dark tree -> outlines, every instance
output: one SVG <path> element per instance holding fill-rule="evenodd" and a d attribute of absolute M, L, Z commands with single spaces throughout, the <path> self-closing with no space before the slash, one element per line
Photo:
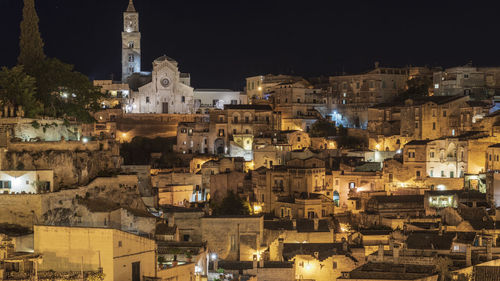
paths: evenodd
<path fill-rule="evenodd" d="M 53 58 L 49 58 L 44 60 L 34 67 L 29 74 L 36 78 L 37 84 L 37 98 L 44 106 L 44 115 L 61 118 L 72 117 L 81 122 L 93 122 L 94 120 L 91 113 L 100 109 L 100 100 L 106 96 L 100 92 L 98 88 L 94 86 L 87 76 L 74 70 L 72 65 L 64 63 L 57 59 Z"/>
<path fill-rule="evenodd" d="M 407 81 L 407 89 L 399 95 L 398 100 L 403 101 L 410 98 L 419 98 L 424 97 L 429 95 L 429 89 L 431 88 L 432 84 L 432 78 L 428 77 L 420 76 L 422 77 L 416 77 Z"/>
<path fill-rule="evenodd" d="M 25 66 L 25 69 L 30 69 L 45 59 L 43 48 L 44 44 L 40 34 L 38 25 L 39 21 L 35 8 L 34 0 L 24 0 L 23 17 L 22 21 L 20 25 L 20 54 L 18 58 L 18 63 Z"/>
<path fill-rule="evenodd" d="M 337 129 L 334 123 L 326 120 L 319 120 L 312 124 L 310 132 L 310 135 L 314 137 L 319 137 L 336 136 L 337 134 Z"/>
<path fill-rule="evenodd" d="M 218 206 L 215 206 L 214 210 L 216 215 L 249 215 L 250 211 L 249 204 L 232 191 L 229 191 L 227 195 Z"/>
<path fill-rule="evenodd" d="M 3 67 L 0 72 L 0 101 L 2 105 L 22 106 L 26 117 L 35 117 L 42 109 L 42 105 L 37 101 L 35 96 L 36 92 L 36 80 L 25 73 L 22 66 L 17 66 L 10 69 Z"/>

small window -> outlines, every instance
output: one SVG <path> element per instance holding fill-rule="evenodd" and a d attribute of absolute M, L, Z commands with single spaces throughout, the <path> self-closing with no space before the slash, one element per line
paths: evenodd
<path fill-rule="evenodd" d="M 182 96 L 181 98 L 181 102 L 184 103 L 185 103 L 185 96 Z"/>
<path fill-rule="evenodd" d="M 437 123 L 433 122 L 433 130 L 436 130 L 436 124 Z"/>
<path fill-rule="evenodd" d="M 122 241 L 118 241 L 118 247 L 122 247 Z"/>
<path fill-rule="evenodd" d="M 134 62 L 134 55 L 133 54 L 129 54 L 128 61 L 130 62 Z"/>
<path fill-rule="evenodd" d="M 447 112 L 445 111 L 443 111 L 443 117 L 447 117 Z"/>
<path fill-rule="evenodd" d="M 418 179 L 419 177 L 420 179 L 421 173 L 420 171 L 416 171 L 416 176 Z"/>
<path fill-rule="evenodd" d="M 150 103 L 150 98 L 148 97 L 146 97 L 146 103 Z"/>

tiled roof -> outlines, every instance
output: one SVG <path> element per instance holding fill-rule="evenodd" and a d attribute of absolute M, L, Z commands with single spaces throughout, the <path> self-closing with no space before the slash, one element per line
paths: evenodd
<path fill-rule="evenodd" d="M 317 254 L 317 259 L 322 261 L 334 255 L 343 255 L 348 254 L 348 252 L 344 252 L 342 248 L 343 247 L 342 243 L 285 243 L 283 250 L 283 256 L 285 260 L 289 260 L 298 255 L 309 255 L 313 257 Z"/>
<path fill-rule="evenodd" d="M 379 203 L 396 203 L 415 202 L 422 202 L 423 204 L 424 196 L 425 195 L 390 195 L 388 196 L 382 195 L 378 196 L 373 196 L 373 199 L 377 201 Z"/>
<path fill-rule="evenodd" d="M 423 231 L 421 232 L 411 232 L 408 236 L 406 241 L 408 249 L 422 249 L 443 250 L 447 250 L 451 249 L 451 246 L 456 233 L 451 233 L 447 232 L 443 233 L 440 236 L 439 232 L 431 231 Z"/>
<path fill-rule="evenodd" d="M 500 266 L 475 266 L 474 269 L 474 273 L 475 281 L 496 281 L 500 280 Z"/>
<path fill-rule="evenodd" d="M 433 140 L 413 140 L 411 141 L 406 144 L 407 146 L 410 145 L 425 145 Z"/>
<path fill-rule="evenodd" d="M 404 264 L 382 263 L 367 263 L 351 271 L 349 274 L 350 279 L 382 280 L 414 280 L 437 274 L 435 270 L 435 266 L 429 265 L 416 265 Z"/>
<path fill-rule="evenodd" d="M 161 223 L 163 224 L 157 224 L 155 234 L 160 235 L 174 235 L 176 232 L 177 228 L 175 225 L 172 227 L 168 226 L 168 224 Z"/>
<path fill-rule="evenodd" d="M 267 111 L 272 111 L 272 108 L 268 105 L 245 105 L 241 104 L 243 105 L 224 105 L 224 109 L 249 109 Z"/>

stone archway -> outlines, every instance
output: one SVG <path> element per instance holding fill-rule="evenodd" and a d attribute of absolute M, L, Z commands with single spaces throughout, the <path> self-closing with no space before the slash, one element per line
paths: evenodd
<path fill-rule="evenodd" d="M 224 140 L 221 138 L 217 138 L 214 142 L 214 150 L 215 154 L 224 154 L 225 146 Z"/>

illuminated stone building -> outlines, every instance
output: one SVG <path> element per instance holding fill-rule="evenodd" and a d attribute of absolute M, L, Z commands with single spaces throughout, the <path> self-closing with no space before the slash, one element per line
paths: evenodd
<path fill-rule="evenodd" d="M 264 212 L 269 212 L 273 210 L 275 206 L 275 200 L 276 196 L 297 196 L 302 193 L 315 193 L 326 194 L 325 173 L 325 162 L 315 157 L 304 159 L 297 159 L 289 160 L 286 165 L 274 166 L 270 169 L 262 167 L 252 172 L 252 186 L 254 190 L 254 194 L 257 202 L 263 206 Z"/>
<path fill-rule="evenodd" d="M 125 84 L 133 73 L 137 73 L 141 71 L 141 34 L 139 30 L 139 15 L 135 9 L 133 2 L 133 0 L 130 0 L 127 10 L 123 14 L 123 23 L 124 28 L 122 34 L 122 80 Z"/>
<path fill-rule="evenodd" d="M 384 191 L 384 186 L 385 180 L 381 172 L 370 172 L 350 171 L 342 170 L 340 171 L 331 171 L 331 175 L 327 175 L 327 179 L 331 177 L 331 186 L 328 187 L 329 192 L 327 194 L 329 198 L 332 198 L 336 207 L 335 212 L 341 212 L 353 209 L 353 201 L 348 199 L 351 197 L 356 197 L 363 192 L 371 192 Z"/>
<path fill-rule="evenodd" d="M 495 95 L 500 88 L 500 67 L 474 67 L 469 63 L 468 65 L 450 68 L 434 73 L 434 95 L 441 96 L 449 96 L 454 95 L 471 96 L 471 98 L 481 100 Z"/>
<path fill-rule="evenodd" d="M 299 82 L 303 85 L 308 87 L 309 83 L 301 77 L 288 75 L 278 75 L 268 74 L 266 75 L 260 75 L 246 78 L 246 93 L 249 100 L 256 99 L 262 99 L 266 98 L 271 91 L 271 88 L 279 84 L 284 83 L 292 83 Z"/>
<path fill-rule="evenodd" d="M 368 119 L 368 108 L 376 104 L 391 101 L 401 92 L 405 89 L 407 81 L 409 77 L 409 68 L 387 68 L 379 67 L 377 63 L 374 69 L 366 73 L 362 74 L 335 76 L 330 77 L 331 90 L 329 94 L 327 103 L 332 115 L 332 119 L 337 123 L 349 127 L 367 128 Z"/>
<path fill-rule="evenodd" d="M 274 215 L 279 218 L 296 219 L 302 219 L 306 218 L 311 219 L 319 219 L 332 217 L 330 216 L 334 214 L 334 205 L 332 199 L 325 196 L 326 195 L 315 193 L 302 193 L 289 196 L 278 197 L 278 198 L 274 203 Z M 315 227 L 317 231 L 317 222 L 314 222 Z"/>
<path fill-rule="evenodd" d="M 247 104 L 247 100 L 246 95 L 242 95 L 240 92 L 226 89 L 195 89 L 193 99 L 194 97 L 194 106 L 198 113 L 203 113 L 208 114 L 210 109 L 224 109 L 224 105 L 228 105 Z"/>
<path fill-rule="evenodd" d="M 131 113 L 152 113 L 187 114 L 196 112 L 194 105 L 193 93 L 193 89 L 190 85 L 190 79 L 186 80 L 179 70 L 177 61 L 167 56 L 162 56 L 154 60 L 153 65 L 153 70 L 149 82 L 138 87 L 138 91 L 132 91 L 126 107 L 126 112 Z"/>
<path fill-rule="evenodd" d="M 401 109 L 401 128 L 400 135 L 411 137 L 417 140 L 426 139 L 436 139 L 445 136 L 451 136 L 458 135 L 461 127 L 461 107 L 468 107 L 467 101 L 470 99 L 466 96 L 434 96 L 421 99 L 409 99 L 405 101 L 404 105 Z"/>
<path fill-rule="evenodd" d="M 320 89 L 312 89 L 305 87 L 302 83 L 296 82 L 298 83 L 282 83 L 272 87 L 272 93 L 274 109 L 281 117 L 281 127 L 286 130 L 302 130 L 308 132 L 313 124 L 319 116 L 319 113 L 316 109 L 316 107 L 325 107 L 323 97 Z"/>
<path fill-rule="evenodd" d="M 486 151 L 486 165 L 485 167 L 486 171 L 500 171 L 500 144 L 495 144 L 489 146 Z"/>

